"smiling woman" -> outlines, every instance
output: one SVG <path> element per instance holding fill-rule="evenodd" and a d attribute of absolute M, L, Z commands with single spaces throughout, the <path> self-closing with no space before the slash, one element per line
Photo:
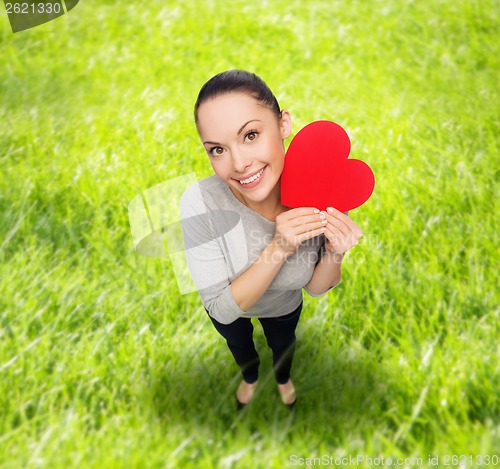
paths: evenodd
<path fill-rule="evenodd" d="M 198 109 L 197 117 L 198 131 L 207 152 L 216 175 L 227 184 L 237 199 L 262 215 L 273 217 L 285 210 L 280 201 L 280 191 L 279 180 L 283 169 L 285 152 L 283 141 L 291 133 L 291 118 L 288 111 L 282 111 L 277 116 L 269 108 L 262 105 L 252 96 L 242 92 L 233 92 L 217 96 L 204 102 Z"/>
<path fill-rule="evenodd" d="M 285 152 L 283 142 L 291 133 L 292 124 L 289 111 L 280 111 L 276 99 L 270 100 L 273 107 L 269 108 L 266 101 L 255 99 L 256 93 L 250 94 L 238 89 L 223 93 L 219 89 L 217 94 L 208 99 L 206 89 L 195 106 L 196 112 L 195 117 L 199 135 L 208 154 L 216 175 L 227 184 L 238 200 L 262 215 L 273 218 L 285 210 L 280 201 L 279 180 L 283 169 Z"/>
<path fill-rule="evenodd" d="M 273 354 L 273 363 L 282 402 L 291 407 L 295 404 L 296 396 L 290 374 L 295 345 L 295 331 L 302 308 L 302 287 L 313 296 L 324 294 L 339 283 L 342 258 L 333 258 L 326 246 L 333 230 L 342 231 L 347 227 L 346 222 L 311 207 L 290 208 L 281 204 L 280 181 L 285 159 L 284 139 L 290 135 L 292 126 L 290 112 L 280 109 L 277 100 L 264 82 L 254 74 L 239 70 L 231 70 L 215 76 L 204 85 L 195 104 L 195 120 L 198 132 L 215 174 L 188 188 L 181 198 L 181 212 L 187 263 L 210 319 L 220 334 L 225 338 L 243 377 L 236 394 L 237 404 L 241 406 L 250 402 L 258 379 L 259 356 L 254 346 L 252 316 L 259 319 Z M 233 216 L 236 212 L 238 221 L 236 226 L 222 223 L 224 215 Z M 232 228 L 221 236 L 220 223 Z M 196 242 L 201 237 L 209 242 Z M 345 214 L 339 214 L 353 224 Z"/>

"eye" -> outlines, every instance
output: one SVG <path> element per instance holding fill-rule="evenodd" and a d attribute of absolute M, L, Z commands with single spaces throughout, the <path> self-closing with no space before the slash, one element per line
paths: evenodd
<path fill-rule="evenodd" d="M 217 147 L 213 147 L 209 150 L 209 154 L 212 156 L 218 156 L 222 155 L 223 151 L 223 148 L 219 146 L 215 146 Z M 214 152 L 215 149 L 215 154 Z"/>
<path fill-rule="evenodd" d="M 252 130 L 245 135 L 245 139 L 249 138 L 247 139 L 250 141 L 252 141 L 256 139 L 259 133 L 258 131 Z"/>

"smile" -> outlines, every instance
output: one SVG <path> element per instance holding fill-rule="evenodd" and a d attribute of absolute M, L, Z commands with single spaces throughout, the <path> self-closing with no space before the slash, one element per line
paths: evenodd
<path fill-rule="evenodd" d="M 247 179 L 242 180 L 238 180 L 238 182 L 242 185 L 250 184 L 260 178 L 267 166 L 267 165 L 264 167 L 257 173 L 253 176 Z"/>

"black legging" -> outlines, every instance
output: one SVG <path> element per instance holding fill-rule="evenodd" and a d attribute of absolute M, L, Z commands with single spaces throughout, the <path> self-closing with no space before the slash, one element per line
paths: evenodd
<path fill-rule="evenodd" d="M 303 302 L 301 302 L 297 309 L 291 313 L 279 317 L 263 318 L 257 318 L 261 324 L 269 346 L 273 353 L 273 368 L 275 372 L 276 379 L 279 384 L 285 384 L 289 379 L 296 342 L 295 331 L 302 310 Z M 258 378 L 258 370 L 260 362 L 253 340 L 253 325 L 250 318 L 240 318 L 229 324 L 221 324 L 208 314 L 208 310 L 205 309 L 216 329 L 226 340 L 229 348 L 241 370 L 244 380 L 248 383 L 254 383 Z"/>

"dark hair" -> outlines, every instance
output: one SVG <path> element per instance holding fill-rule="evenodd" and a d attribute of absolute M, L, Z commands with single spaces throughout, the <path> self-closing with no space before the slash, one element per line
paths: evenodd
<path fill-rule="evenodd" d="M 250 94 L 258 101 L 269 108 L 275 113 L 278 118 L 282 115 L 280 109 L 277 99 L 264 81 L 255 74 L 242 70 L 230 70 L 217 74 L 204 84 L 199 93 L 194 109 L 194 117 L 196 125 L 198 124 L 198 110 L 202 103 L 212 98 L 226 93 L 237 92 L 241 92 Z"/>

